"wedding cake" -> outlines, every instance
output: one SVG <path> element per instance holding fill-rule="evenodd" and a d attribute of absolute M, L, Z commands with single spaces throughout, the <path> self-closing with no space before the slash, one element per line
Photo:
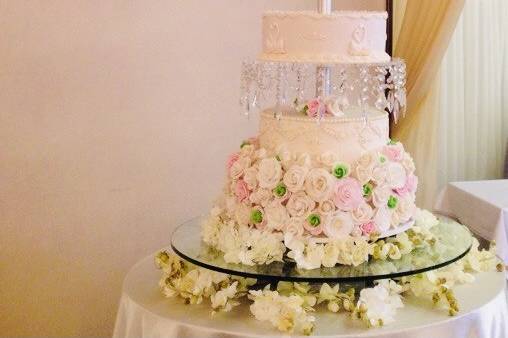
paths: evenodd
<path fill-rule="evenodd" d="M 226 178 L 223 190 L 210 212 L 203 221 L 190 220 L 173 231 L 170 251 L 164 250 L 155 255 L 155 263 L 162 273 L 159 285 L 165 297 L 181 297 L 187 305 L 209 301 L 213 313 L 230 311 L 250 300 L 250 313 L 258 320 L 269 322 L 280 331 L 308 334 L 313 332 L 320 307 L 361 320 L 369 327 L 382 326 L 396 321 L 396 313 L 410 297 L 423 298 L 455 316 L 460 310 L 452 289 L 455 285 L 474 282 L 473 272 L 503 270 L 496 257 L 494 248 L 483 250 L 465 227 L 448 219 L 439 219 L 429 212 L 415 207 L 415 196 L 418 182 L 413 161 L 400 142 L 390 139 L 390 113 L 396 123 L 405 108 L 405 65 L 402 60 L 392 59 L 385 53 L 387 14 L 383 12 L 331 11 L 331 0 L 318 1 L 319 12 L 268 12 L 263 16 L 262 50 L 257 61 L 245 61 L 242 66 L 240 103 L 247 115 L 253 110 L 260 110 L 258 135 L 243 140 L 225 163 Z"/>
<path fill-rule="evenodd" d="M 286 255 L 303 268 L 363 263 L 368 257 L 361 240 L 393 236 L 408 229 L 414 222 L 417 180 L 413 161 L 400 143 L 389 139 L 389 114 L 384 110 L 368 104 L 368 98 L 350 103 L 351 97 L 361 95 L 353 88 L 350 94 L 343 88 L 337 93 L 314 97 L 296 97 L 292 104 L 278 105 L 260 112 L 259 134 L 242 142 L 238 151 L 230 155 L 226 164 L 227 177 L 224 190 L 203 227 L 203 241 L 222 252 L 227 262 L 247 264 L 264 264 L 283 260 Z M 338 63 L 342 65 L 385 62 L 391 59 L 385 52 L 387 14 L 383 12 L 363 12 L 339 11 L 328 14 L 307 11 L 293 12 L 266 12 L 263 18 L 263 51 L 259 57 L 264 61 L 272 61 L 276 68 L 278 61 L 323 64 Z M 361 80 L 362 74 L 354 74 L 350 81 Z"/>

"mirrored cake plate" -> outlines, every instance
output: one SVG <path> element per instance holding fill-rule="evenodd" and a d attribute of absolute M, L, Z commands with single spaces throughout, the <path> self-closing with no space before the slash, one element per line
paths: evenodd
<path fill-rule="evenodd" d="M 283 262 L 275 262 L 263 265 L 254 265 L 234 264 L 225 262 L 221 253 L 205 244 L 201 238 L 201 225 L 204 220 L 202 216 L 183 223 L 172 233 L 171 244 L 173 251 L 183 259 L 191 263 L 204 268 L 227 274 L 257 279 L 261 281 L 272 282 L 285 281 L 319 283 L 356 283 L 361 282 L 370 283 L 376 280 L 402 277 L 420 273 L 440 268 L 450 264 L 464 257 L 472 247 L 472 234 L 465 226 L 448 219 L 440 219 L 440 223 L 431 229 L 437 240 L 435 244 L 415 249 L 410 253 L 404 255 L 399 259 L 378 260 L 371 257 L 368 261 L 358 266 L 340 265 L 309 270 L 297 268 L 296 263 L 288 258 Z"/>

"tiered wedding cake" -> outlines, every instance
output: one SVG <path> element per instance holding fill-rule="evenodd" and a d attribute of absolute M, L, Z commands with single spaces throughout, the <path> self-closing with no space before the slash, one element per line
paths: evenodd
<path fill-rule="evenodd" d="M 244 140 L 226 162 L 227 176 L 223 192 L 204 221 L 184 223 L 173 232 L 171 245 L 174 252 L 162 251 L 156 255 L 156 264 L 163 271 L 159 284 L 166 297 L 178 296 L 195 305 L 209 299 L 213 312 L 230 311 L 247 297 L 251 302 L 250 311 L 257 320 L 267 321 L 282 331 L 310 334 L 314 328 L 315 312 L 321 306 L 334 313 L 340 312 L 364 321 L 369 327 L 386 325 L 395 320 L 396 312 L 409 297 L 427 298 L 453 315 L 460 311 L 451 287 L 457 284 L 475 281 L 472 272 L 493 270 L 498 263 L 494 250 L 482 251 L 465 226 L 448 220 L 439 220 L 429 212 L 415 208 L 415 195 L 418 181 L 413 161 L 401 144 L 389 138 L 389 112 L 397 120 L 405 105 L 405 66 L 402 60 L 393 60 L 384 52 L 387 14 L 378 12 L 330 12 L 331 0 L 321 0 L 319 12 L 267 12 L 263 18 L 263 47 L 259 60 L 242 64 L 241 103 L 247 114 L 254 108 L 261 108 L 258 136 Z"/>
<path fill-rule="evenodd" d="M 203 229 L 203 241 L 224 253 L 226 261 L 234 263 L 261 264 L 282 260 L 286 252 L 304 269 L 339 264 L 361 264 L 368 257 L 357 239 L 390 236 L 406 230 L 412 225 L 415 212 L 415 194 L 417 183 L 413 161 L 401 144 L 390 140 L 388 113 L 360 101 L 361 105 L 350 102 L 351 94 L 331 95 L 295 100 L 294 104 L 266 109 L 260 115 L 259 136 L 243 141 L 238 152 L 231 154 L 227 162 L 227 177 L 224 192 Z M 266 61 L 277 61 L 350 64 L 387 62 L 390 58 L 384 51 L 386 40 L 386 12 L 333 12 L 329 14 L 302 11 L 298 12 L 267 12 L 263 18 L 263 51 L 260 58 Z"/>

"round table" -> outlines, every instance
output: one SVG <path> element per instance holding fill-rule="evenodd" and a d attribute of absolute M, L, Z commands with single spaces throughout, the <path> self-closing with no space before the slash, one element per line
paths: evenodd
<path fill-rule="evenodd" d="M 495 272 L 477 274 L 474 284 L 456 286 L 455 295 L 459 302 L 460 312 L 456 317 L 448 317 L 446 309 L 435 309 L 430 301 L 426 302 L 411 298 L 405 301 L 405 307 L 397 312 L 397 322 L 381 328 L 367 329 L 361 321 L 351 319 L 345 314 L 334 314 L 323 310 L 316 313 L 316 325 L 313 336 L 324 337 L 342 337 L 439 338 L 465 337 L 492 338 L 508 338 L 508 309 L 504 274 Z M 153 255 L 140 260 L 130 271 L 125 278 L 113 337 L 262 337 L 285 336 L 266 322 L 258 322 L 249 312 L 248 304 L 243 304 L 228 313 L 218 313 L 211 317 L 211 309 L 208 303 L 197 305 L 185 305 L 180 298 L 165 298 L 160 292 L 158 285 L 160 272 L 154 267 Z"/>

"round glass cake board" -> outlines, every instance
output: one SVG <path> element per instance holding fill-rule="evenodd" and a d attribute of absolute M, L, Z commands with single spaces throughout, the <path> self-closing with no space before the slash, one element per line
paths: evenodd
<path fill-rule="evenodd" d="M 205 218 L 199 217 L 184 223 L 174 230 L 171 240 L 171 246 L 174 252 L 183 259 L 197 266 L 226 274 L 258 279 L 258 281 L 273 282 L 284 281 L 318 283 L 371 283 L 376 280 L 396 278 L 407 276 L 437 269 L 450 264 L 464 257 L 472 247 L 472 233 L 464 226 L 450 220 L 440 220 L 440 223 L 431 229 L 437 239 L 436 244 L 418 248 L 396 260 L 377 260 L 372 258 L 359 266 L 339 265 L 330 268 L 324 267 L 312 270 L 298 269 L 294 261 L 275 262 L 263 265 L 254 265 L 234 264 L 225 262 L 221 253 L 205 244 L 201 238 L 201 225 Z"/>

